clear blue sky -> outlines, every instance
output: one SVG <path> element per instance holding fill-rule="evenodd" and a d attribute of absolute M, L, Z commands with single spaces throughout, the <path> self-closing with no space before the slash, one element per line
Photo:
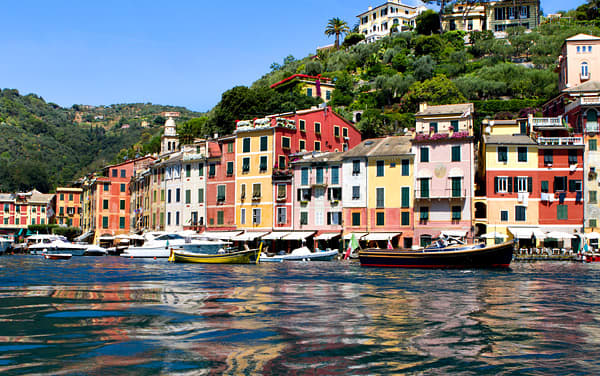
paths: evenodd
<path fill-rule="evenodd" d="M 328 19 L 339 16 L 353 26 L 356 22 L 356 15 L 366 10 L 369 5 L 378 6 L 385 0 L 308 0 L 296 1 L 266 0 L 257 2 L 236 0 L 224 1 L 180 0 L 163 1 L 115 0 L 57 0 L 2 1 L 2 31 L 0 35 L 0 87 L 18 89 L 22 94 L 35 93 L 47 100 L 65 106 L 76 104 L 106 105 L 118 103 L 147 102 L 158 104 L 181 105 L 197 111 L 208 111 L 219 101 L 223 91 L 237 85 L 249 85 L 269 70 L 271 62 L 281 62 L 289 53 L 300 59 L 314 52 L 316 47 L 334 42 L 323 34 Z M 542 0 L 544 14 L 578 6 L 586 0 Z M 406 0 L 406 4 L 415 4 L 414 0 Z"/>

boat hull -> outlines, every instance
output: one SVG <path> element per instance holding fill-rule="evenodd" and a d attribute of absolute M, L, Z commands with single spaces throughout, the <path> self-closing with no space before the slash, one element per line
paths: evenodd
<path fill-rule="evenodd" d="M 173 250 L 173 261 L 180 263 L 193 263 L 216 264 L 247 264 L 254 263 L 253 258 L 255 259 L 258 253 L 258 250 L 246 250 L 237 252 L 218 254 L 202 254 Z"/>
<path fill-rule="evenodd" d="M 260 256 L 260 262 L 272 262 L 295 261 L 331 261 L 336 258 L 339 254 L 337 250 L 333 251 L 319 252 L 312 253 L 308 255 L 294 255 L 268 256 Z"/>
<path fill-rule="evenodd" d="M 63 253 L 47 253 L 49 254 L 44 254 L 44 258 L 50 260 L 66 260 L 71 259 L 72 255 L 71 254 Z"/>
<path fill-rule="evenodd" d="M 513 253 L 513 242 L 509 242 L 501 244 L 479 248 L 444 251 L 445 250 L 433 251 L 391 250 L 376 250 L 370 249 L 359 252 L 359 258 L 361 266 L 370 267 L 420 268 L 453 268 L 457 269 L 474 268 L 508 268 L 512 259 Z"/>

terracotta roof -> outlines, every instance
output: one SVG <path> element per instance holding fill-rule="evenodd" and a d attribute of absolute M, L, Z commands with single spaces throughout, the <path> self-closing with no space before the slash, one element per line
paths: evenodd
<path fill-rule="evenodd" d="M 391 156 L 396 155 L 409 154 L 411 149 L 411 138 L 407 136 L 389 136 L 391 137 L 372 139 L 368 139 L 362 142 L 358 145 L 350 150 L 344 153 L 343 158 L 360 157 L 385 156 Z"/>
<path fill-rule="evenodd" d="M 312 76 L 304 74 L 295 74 L 293 75 L 288 77 L 283 80 L 271 85 L 270 88 L 275 88 L 279 86 L 292 81 L 296 79 L 306 79 L 315 80 L 315 82 L 318 78 L 322 83 L 327 83 L 332 80 L 331 79 L 326 77 L 314 76 Z"/>
<path fill-rule="evenodd" d="M 484 143 L 488 145 L 537 145 L 536 142 L 526 135 L 484 135 Z"/>
<path fill-rule="evenodd" d="M 314 155 L 310 153 L 299 159 L 292 162 L 292 163 L 297 164 L 307 163 L 326 162 L 339 162 L 342 160 L 344 153 L 342 152 L 328 152 Z"/>
<path fill-rule="evenodd" d="M 566 41 L 593 41 L 600 40 L 600 37 L 598 37 L 591 35 L 581 33 L 566 39 Z"/>
<path fill-rule="evenodd" d="M 218 143 L 210 141 L 209 143 L 208 141 L 208 150 L 209 158 L 212 158 L 219 157 L 222 155 L 221 150 Z"/>
<path fill-rule="evenodd" d="M 474 112 L 474 107 L 472 103 L 467 103 L 465 104 L 442 105 L 428 106 L 426 109 L 415 114 L 415 116 L 440 115 L 451 114 L 463 114 L 469 112 Z"/>

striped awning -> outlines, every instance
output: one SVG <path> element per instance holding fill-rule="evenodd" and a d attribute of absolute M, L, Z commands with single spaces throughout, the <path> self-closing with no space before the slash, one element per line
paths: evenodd
<path fill-rule="evenodd" d="M 252 241 L 265 235 L 269 233 L 266 232 L 246 232 L 239 235 L 235 236 L 230 239 L 233 241 Z"/>
<path fill-rule="evenodd" d="M 291 232 L 275 231 L 262 237 L 263 240 L 279 240 L 286 236 L 287 235 Z"/>

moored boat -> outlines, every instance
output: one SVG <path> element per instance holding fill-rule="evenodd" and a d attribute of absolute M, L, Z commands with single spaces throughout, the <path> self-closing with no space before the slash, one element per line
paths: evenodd
<path fill-rule="evenodd" d="M 210 239 L 199 236 L 184 236 L 172 233 L 162 234 L 157 237 L 147 241 L 142 246 L 136 247 L 129 247 L 119 256 L 129 258 L 170 258 L 170 249 L 174 249 L 182 251 L 199 254 L 216 254 L 221 250 L 225 248 L 228 243 L 223 241 Z"/>
<path fill-rule="evenodd" d="M 247 249 L 242 251 L 230 252 L 223 252 L 215 254 L 206 254 L 173 249 L 170 261 L 181 263 L 195 263 L 218 264 L 248 264 L 255 263 L 260 251 L 257 249 Z"/>
<path fill-rule="evenodd" d="M 263 253 L 260 257 L 260 262 L 272 262 L 295 261 L 330 261 L 337 257 L 339 254 L 337 250 L 328 250 L 324 251 L 312 252 L 308 247 L 302 247 L 294 250 L 289 254 L 269 256 Z"/>
<path fill-rule="evenodd" d="M 52 260 L 66 260 L 71 259 L 72 255 L 71 254 L 63 253 L 45 253 L 44 256 L 45 259 Z"/>
<path fill-rule="evenodd" d="M 373 249 L 361 250 L 358 254 L 361 266 L 370 267 L 424 268 L 508 268 L 512 259 L 514 246 L 512 242 L 506 242 L 501 244 L 488 246 L 476 244 L 461 244 L 444 247 L 430 247 L 420 250 L 398 249 L 385 250 L 381 249 Z"/>
<path fill-rule="evenodd" d="M 0 255 L 5 253 L 12 245 L 13 244 L 13 240 L 8 238 L 9 237 L 0 237 Z"/>

